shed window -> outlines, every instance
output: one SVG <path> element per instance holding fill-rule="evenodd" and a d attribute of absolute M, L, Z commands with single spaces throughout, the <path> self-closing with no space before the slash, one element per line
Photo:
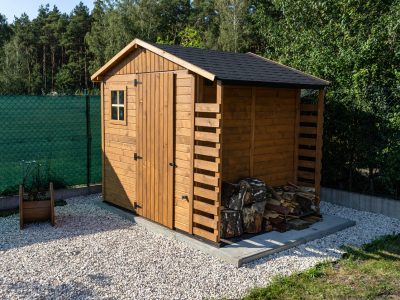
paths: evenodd
<path fill-rule="evenodd" d="M 118 91 L 114 90 L 112 91 L 111 92 L 111 119 L 113 120 L 124 121 L 125 117 L 125 97 L 123 89 Z"/>

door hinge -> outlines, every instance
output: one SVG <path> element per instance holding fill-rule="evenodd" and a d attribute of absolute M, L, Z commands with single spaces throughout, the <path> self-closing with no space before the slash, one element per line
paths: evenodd
<path fill-rule="evenodd" d="M 143 158 L 136 153 L 134 153 L 134 160 L 138 160 Z"/>
<path fill-rule="evenodd" d="M 133 81 L 135 87 L 139 84 L 143 83 L 139 81 L 140 80 L 134 79 L 134 83 Z"/>
<path fill-rule="evenodd" d="M 141 208 L 142 208 L 136 201 L 134 204 L 134 209 Z"/>

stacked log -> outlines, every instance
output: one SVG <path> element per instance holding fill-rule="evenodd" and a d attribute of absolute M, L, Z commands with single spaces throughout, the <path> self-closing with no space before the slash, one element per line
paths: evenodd
<path fill-rule="evenodd" d="M 281 232 L 293 229 L 304 229 L 315 222 L 320 220 L 319 209 L 319 198 L 315 195 L 315 191 L 311 188 L 296 185 L 292 183 L 276 188 L 270 187 L 260 180 L 253 178 L 246 178 L 241 180 L 236 184 L 223 182 L 222 189 L 221 230 L 221 238 L 228 238 L 237 237 L 245 233 L 249 233 L 253 234 L 275 230 Z"/>
<path fill-rule="evenodd" d="M 221 211 L 221 238 L 229 238 L 239 236 L 243 233 L 258 233 L 263 231 L 263 217 L 268 191 L 265 183 L 260 180 L 253 178 L 247 178 L 240 180 L 238 184 L 223 182 L 223 192 L 222 201 L 223 207 Z M 238 228 L 232 228 L 232 226 L 236 226 Z"/>
<path fill-rule="evenodd" d="M 271 226 L 273 230 L 276 230 L 282 232 L 292 229 L 303 229 L 315 222 L 320 220 L 319 211 L 319 199 L 315 194 L 314 189 L 310 188 L 297 186 L 292 183 L 286 185 L 275 189 L 270 187 L 271 191 L 272 197 L 267 199 L 267 202 L 265 208 L 264 217 Z"/>

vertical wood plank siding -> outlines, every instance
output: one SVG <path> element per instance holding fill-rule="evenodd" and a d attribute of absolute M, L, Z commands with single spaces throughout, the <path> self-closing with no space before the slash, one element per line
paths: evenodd
<path fill-rule="evenodd" d="M 224 127 L 222 155 L 223 163 L 223 180 L 234 182 L 245 176 L 253 176 L 265 181 L 272 186 L 281 185 L 293 180 L 295 167 L 294 168 L 296 101 L 298 90 L 292 89 L 232 86 L 225 87 L 223 123 Z"/>
<path fill-rule="evenodd" d="M 192 225 L 191 220 L 191 214 L 193 199 L 193 174 L 192 170 L 193 156 L 193 127 L 192 123 L 194 110 L 195 84 L 195 78 L 192 74 L 180 72 L 176 76 L 176 102 L 175 107 L 176 111 L 175 132 L 176 136 L 175 141 L 175 162 L 177 166 L 175 169 L 174 212 L 174 227 L 190 233 Z"/>
<path fill-rule="evenodd" d="M 102 94 L 103 98 L 102 104 L 103 134 L 103 194 L 106 201 L 130 210 L 134 210 L 134 204 L 136 200 L 136 163 L 133 159 L 133 155 L 137 151 L 136 147 L 137 129 L 137 99 L 136 90 L 133 84 L 136 74 L 143 74 L 154 72 L 184 73 L 188 76 L 184 68 L 161 57 L 144 48 L 138 48 L 131 53 L 120 63 L 109 72 L 105 78 Z M 110 109 L 111 93 L 112 88 L 121 89 L 125 87 L 127 92 L 126 99 L 127 104 L 126 125 L 112 124 L 110 119 L 111 113 Z M 190 153 L 183 149 L 183 145 L 191 145 L 185 131 L 180 129 L 177 137 L 179 153 Z M 167 222 L 167 219 L 163 220 L 159 213 L 163 213 L 163 209 L 158 202 L 151 202 L 155 209 L 158 205 L 158 212 L 151 215 L 150 206 L 137 210 L 140 215 L 143 209 L 149 209 L 150 216 L 161 221 Z M 176 181 L 190 183 L 190 173 L 184 171 L 183 165 L 175 171 L 181 176 Z M 177 188 L 184 189 L 185 194 L 190 189 L 183 184 L 179 184 Z M 164 182 L 154 182 L 160 191 L 163 186 Z M 188 101 L 188 99 L 184 100 L 184 96 L 177 96 L 177 102 Z M 155 100 L 157 96 L 161 99 L 167 95 L 151 95 Z M 160 126 L 154 118 L 151 126 Z M 137 191 L 141 197 L 144 192 L 143 187 Z M 183 128 L 186 124 L 178 123 L 176 127 Z M 172 208 L 169 212 L 171 216 L 177 211 Z M 146 137 L 146 142 L 151 143 L 151 136 Z M 183 119 L 182 113 L 177 113 L 177 117 Z M 180 81 L 180 75 L 177 75 L 177 86 Z M 161 111 L 166 118 L 171 112 L 165 113 Z M 186 85 L 188 79 L 184 79 L 182 85 Z M 178 209 L 177 213 L 189 213 Z M 169 169 L 160 169 L 161 174 Z M 181 199 L 178 205 L 184 205 Z M 184 136 L 185 142 L 180 138 Z M 186 165 L 188 171 L 191 168 Z M 149 179 L 152 174 L 148 173 Z M 181 154 L 180 159 L 184 161 Z M 172 129 L 169 134 L 173 134 Z M 168 159 L 167 153 L 165 158 Z"/>
<path fill-rule="evenodd" d="M 148 50 L 143 48 L 138 48 L 127 56 L 127 57 L 118 64 L 109 72 L 108 71 L 108 76 L 119 75 L 145 73 L 164 71 L 169 71 L 184 70 L 184 68 L 172 62 L 167 60 Z"/>
<path fill-rule="evenodd" d="M 169 165 L 173 160 L 174 139 L 173 134 L 174 114 L 173 109 L 174 75 L 170 72 L 159 72 L 157 73 L 148 73 L 138 74 L 138 79 L 140 83 L 136 88 L 138 104 L 137 141 L 137 153 L 141 158 L 134 162 L 137 166 L 137 201 L 140 207 L 135 211 L 140 215 L 173 229 L 173 167 Z"/>

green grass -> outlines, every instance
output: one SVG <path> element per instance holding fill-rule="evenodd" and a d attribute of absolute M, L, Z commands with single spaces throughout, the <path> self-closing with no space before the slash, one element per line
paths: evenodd
<path fill-rule="evenodd" d="M 244 298 L 245 300 L 256 299 L 400 299 L 400 235 L 389 235 L 380 238 L 359 248 L 353 247 L 345 247 L 346 252 L 341 260 L 334 262 L 329 262 L 321 263 L 309 270 L 286 277 L 277 277 L 266 287 L 254 289 Z"/>

